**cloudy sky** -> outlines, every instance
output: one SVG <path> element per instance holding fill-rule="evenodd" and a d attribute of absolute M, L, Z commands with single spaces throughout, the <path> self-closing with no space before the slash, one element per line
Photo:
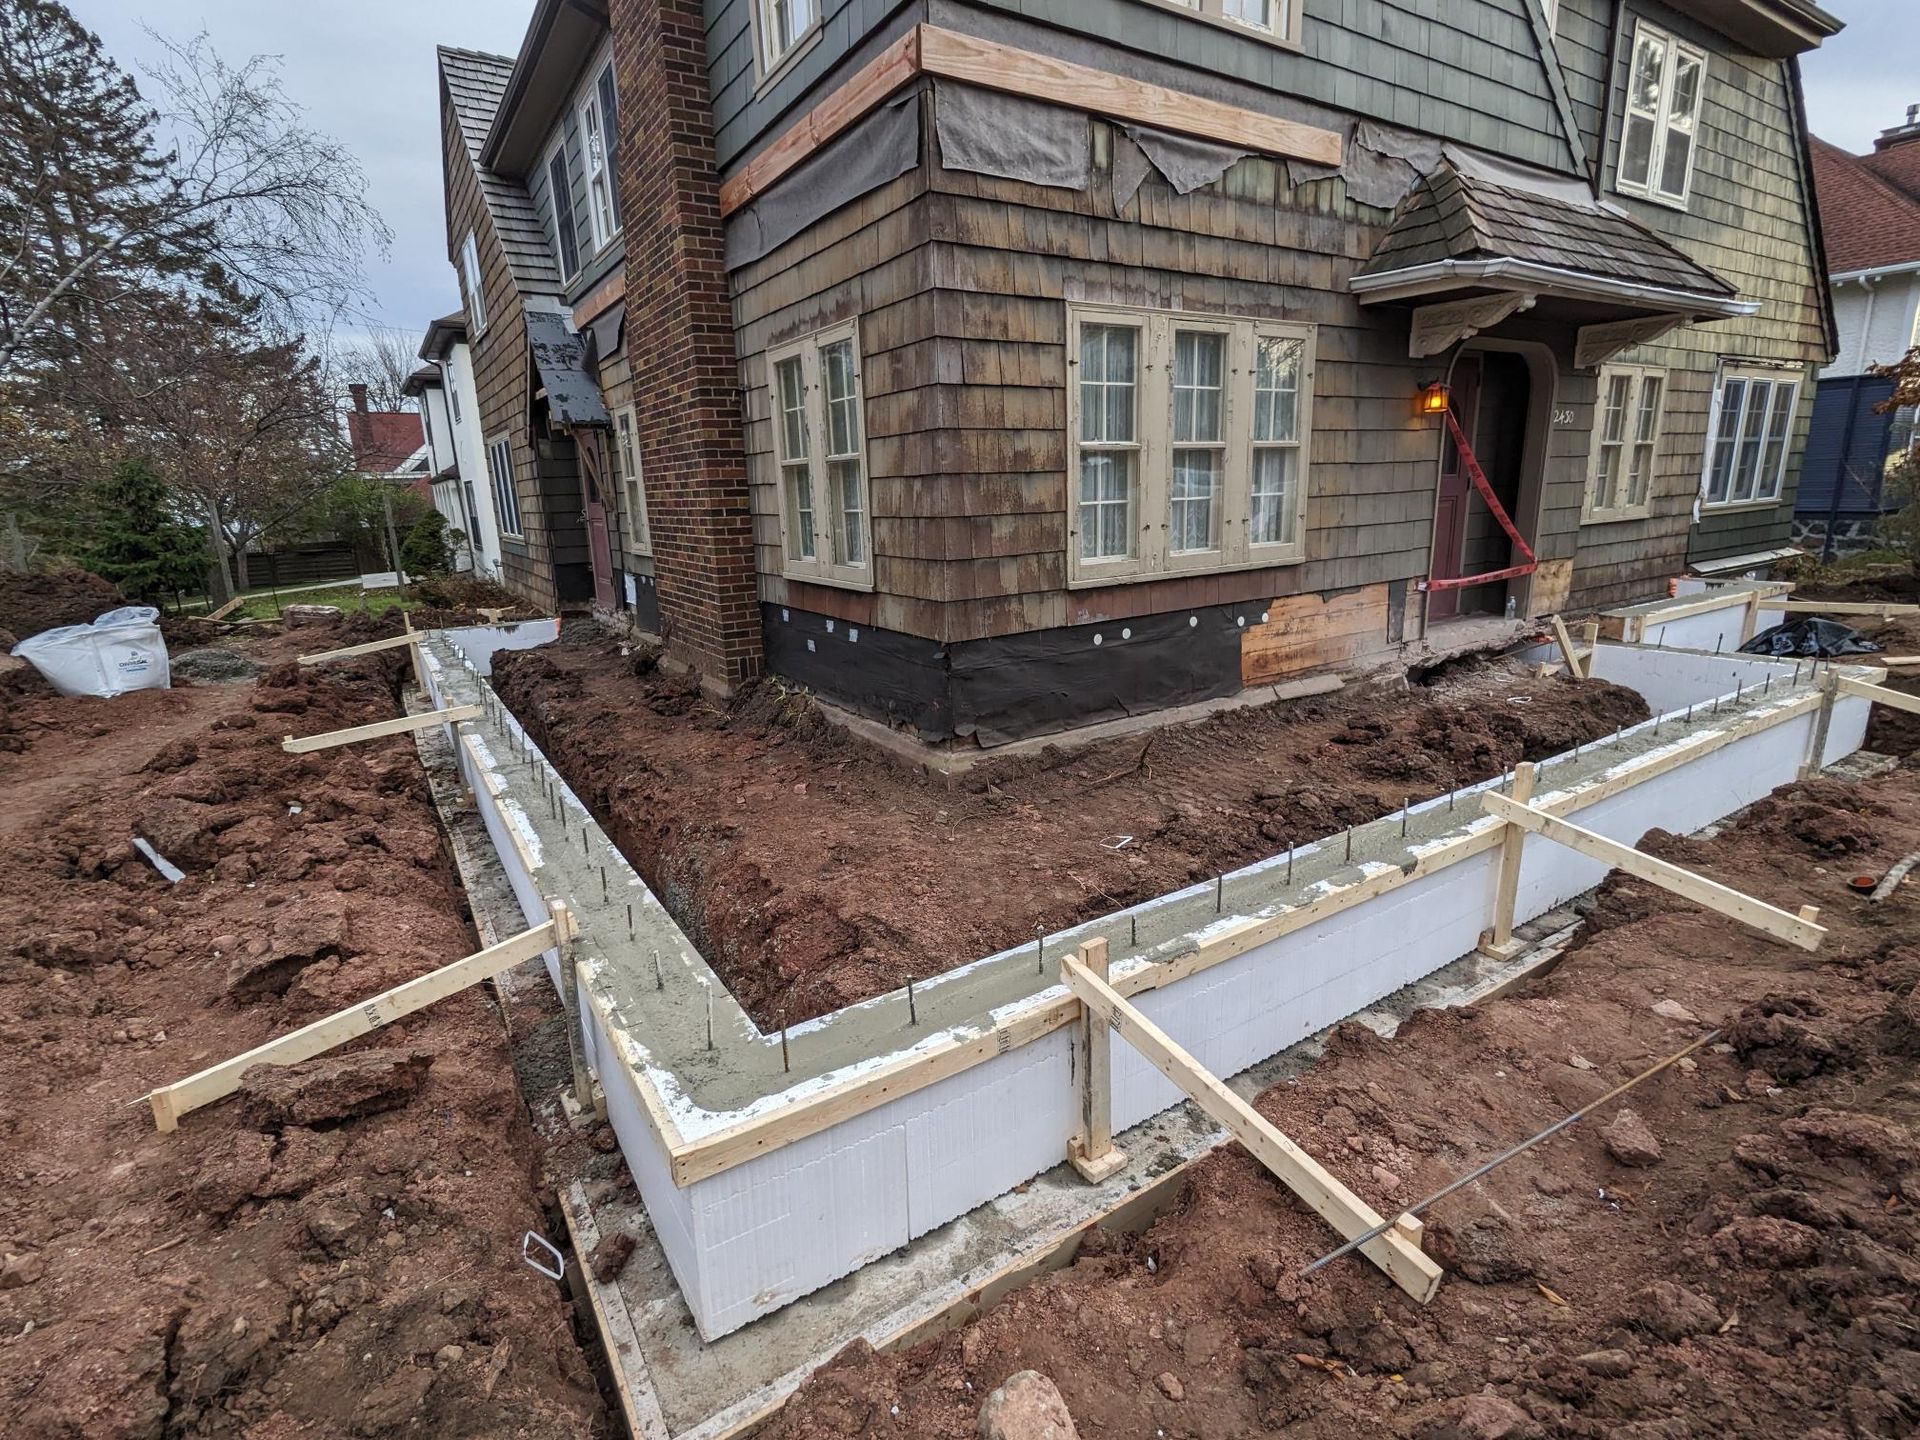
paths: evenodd
<path fill-rule="evenodd" d="M 445 251 L 434 52 L 436 42 L 509 54 L 517 50 L 533 0 L 462 0 L 456 5 L 385 0 L 238 0 L 68 0 L 81 20 L 99 33 L 110 53 L 134 72 L 155 47 L 142 25 L 157 24 L 179 39 L 202 29 L 230 62 L 261 54 L 281 56 L 286 91 L 308 111 L 312 125 L 343 140 L 361 157 L 373 202 L 395 232 L 391 256 L 368 275 L 374 299 L 362 323 L 421 331 L 429 319 L 458 307 L 458 295 Z M 1907 104 L 1920 103 L 1920 69 L 1914 62 L 1913 0 L 1825 0 L 1849 28 L 1803 62 L 1812 129 L 1826 139 L 1854 151 L 1866 150 L 1878 131 L 1901 120 Z"/>

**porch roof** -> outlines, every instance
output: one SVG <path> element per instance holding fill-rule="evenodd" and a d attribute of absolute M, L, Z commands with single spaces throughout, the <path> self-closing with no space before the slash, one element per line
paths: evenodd
<path fill-rule="evenodd" d="M 1471 177 L 1444 161 L 1406 200 L 1375 251 L 1349 282 L 1362 303 L 1423 300 L 1502 292 L 1555 297 L 1613 307 L 1616 314 L 1714 319 L 1754 313 L 1758 305 L 1740 299 L 1736 287 L 1627 216 L 1600 205 Z"/>
<path fill-rule="evenodd" d="M 610 418 L 601 393 L 593 378 L 586 373 L 585 338 L 570 329 L 563 315 L 531 310 L 525 314 L 529 351 L 539 387 L 544 391 L 554 421 L 565 426 L 609 426 Z"/>

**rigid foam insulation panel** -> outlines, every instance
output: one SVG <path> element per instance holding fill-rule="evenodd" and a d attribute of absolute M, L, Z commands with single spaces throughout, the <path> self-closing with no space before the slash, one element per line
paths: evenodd
<path fill-rule="evenodd" d="M 1710 652 L 1736 652 L 1747 637 L 1743 636 L 1747 607 L 1742 601 L 1724 608 L 1665 621 L 1648 620 L 1642 632 L 1642 644 L 1691 649 Z M 1752 633 L 1757 634 L 1782 622 L 1786 612 L 1763 604 L 1757 612 Z"/>
<path fill-rule="evenodd" d="M 749 1112 L 690 1113 L 685 1090 L 599 1005 L 583 1006 L 581 1039 L 600 1077 L 612 1125 L 701 1335 L 713 1340 L 849 1273 L 1062 1162 L 1077 1108 L 1069 1029 L 1059 1029 L 681 1186 L 656 1118 L 667 1095 L 684 1143 L 728 1128 Z M 1499 851 L 1488 848 L 1138 996 L 1134 1002 L 1213 1072 L 1229 1076 L 1366 1007 L 1472 950 L 1491 922 Z M 1684 832 L 1710 823 L 1795 778 L 1812 738 L 1817 711 L 1789 683 L 1794 665 L 1749 658 L 1600 644 L 1593 672 L 1645 692 L 1673 738 L 1628 756 L 1615 771 L 1642 766 L 1715 722 L 1699 710 L 1771 681 L 1780 720 L 1569 814 L 1578 824 L 1630 844 L 1654 826 Z M 468 721 L 461 765 L 530 922 L 545 918 L 538 834 L 511 797 L 513 768 L 545 760 L 492 754 Z M 1608 867 L 1534 836 L 1524 846 L 1516 919 L 1532 918 L 1599 882 Z M 1113 1119 L 1120 1130 L 1182 1101 L 1181 1092 L 1124 1043 L 1113 1048 Z M 1865 732 L 1868 701 L 1836 699 L 1823 764 L 1857 749 Z M 1457 834 L 1491 829 L 1475 793 L 1461 791 Z M 1055 952 L 1074 947 L 1114 916 L 1048 938 Z M 1540 766 L 1537 797 L 1551 799 L 1563 755 Z M 1024 1013 L 1064 995 L 1057 985 L 1002 1008 Z M 1138 914 L 1212 891 L 1207 884 L 1136 907 Z M 1243 891 L 1250 877 L 1286 864 L 1280 855 L 1229 877 Z M 517 725 L 503 708 L 491 720 L 504 728 L 503 747 L 521 743 Z M 622 861 L 618 882 L 658 905 Z M 966 972 L 1005 957 L 991 957 L 928 984 L 965 983 Z M 894 1062 L 896 1050 L 848 1066 L 854 1072 Z M 1116 977 L 1152 963 L 1135 958 L 1115 964 Z M 425 666 L 438 704 L 439 662 Z M 1691 731 L 1680 720 L 1689 704 L 1697 710 Z M 1442 796 L 1414 809 L 1416 814 L 1448 803 Z"/>

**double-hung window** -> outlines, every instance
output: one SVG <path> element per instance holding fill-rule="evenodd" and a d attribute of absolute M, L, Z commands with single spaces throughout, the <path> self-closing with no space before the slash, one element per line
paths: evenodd
<path fill-rule="evenodd" d="M 1708 69 L 1707 54 L 1642 21 L 1637 21 L 1627 88 L 1627 102 L 1617 170 L 1617 188 L 1671 205 L 1685 206 L 1688 195 Z"/>
<path fill-rule="evenodd" d="M 587 185 L 587 206 L 595 252 L 603 248 L 617 236 L 621 228 L 613 164 L 617 119 L 617 96 L 610 62 L 601 72 L 592 91 L 581 100 L 578 113 L 583 163 Z"/>
<path fill-rule="evenodd" d="M 787 575 L 865 588 L 872 587 L 871 530 L 857 328 L 851 321 L 769 351 L 771 406 Z"/>
<path fill-rule="evenodd" d="M 1599 397 L 1592 432 L 1592 446 L 1584 520 L 1596 523 L 1644 516 L 1649 513 L 1666 378 L 1662 370 L 1630 366 L 1603 367 L 1599 379 Z"/>
<path fill-rule="evenodd" d="M 567 167 L 564 135 L 555 145 L 547 163 L 548 187 L 562 281 L 568 281 L 578 272 L 580 261 L 571 181 Z"/>
<path fill-rule="evenodd" d="M 758 0 L 758 26 L 762 75 L 770 75 L 810 37 L 820 23 L 820 0 Z"/>
<path fill-rule="evenodd" d="M 1161 4 L 1188 11 L 1229 27 L 1252 31 L 1260 37 L 1292 45 L 1299 43 L 1299 16 L 1302 0 L 1155 0 Z"/>
<path fill-rule="evenodd" d="M 1777 502 L 1781 492 L 1799 391 L 1799 375 L 1795 372 L 1761 368 L 1723 367 L 1710 419 L 1703 501 L 1710 507 Z"/>
<path fill-rule="evenodd" d="M 464 284 L 469 322 L 476 336 L 483 332 L 488 322 L 475 234 L 471 230 L 464 240 L 461 251 L 461 273 Z"/>
<path fill-rule="evenodd" d="M 1077 587 L 1203 569 L 1244 568 L 1303 560 L 1313 327 L 1234 318 L 1069 306 L 1069 575 Z"/>
<path fill-rule="evenodd" d="M 504 435 L 489 442 L 487 448 L 487 463 L 498 527 L 503 537 L 522 538 L 521 518 L 514 474 L 510 440 Z"/>
<path fill-rule="evenodd" d="M 635 410 L 629 406 L 614 412 L 611 458 L 621 504 L 628 547 L 637 554 L 651 554 L 651 545 L 641 465 L 635 432 Z"/>

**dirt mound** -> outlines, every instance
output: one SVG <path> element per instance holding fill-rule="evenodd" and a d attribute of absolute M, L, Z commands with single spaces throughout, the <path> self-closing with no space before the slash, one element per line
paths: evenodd
<path fill-rule="evenodd" d="M 116 585 L 83 569 L 71 568 L 57 571 L 29 573 L 0 573 L 0 644 L 10 647 L 14 643 L 50 628 L 90 623 L 104 612 L 129 603 Z"/>

